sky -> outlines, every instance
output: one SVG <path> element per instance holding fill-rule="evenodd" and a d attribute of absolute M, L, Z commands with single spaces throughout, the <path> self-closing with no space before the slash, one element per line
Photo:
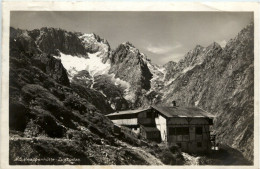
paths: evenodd
<path fill-rule="evenodd" d="M 94 33 L 107 40 L 109 43 L 112 49 L 115 49 L 118 45 L 127 41 L 131 43 L 155 63 L 160 65 L 172 61 L 178 62 L 189 51 L 193 49 L 196 45 L 200 45 L 206 47 L 212 43 L 216 42 L 223 46 L 232 38 L 234 38 L 238 33 L 242 29 L 253 20 L 253 13 L 249 12 L 173 12 L 171 11 L 167 12 L 151 11 L 132 12 L 98 11 L 76 11 L 78 12 L 58 11 L 49 12 L 43 11 L 11 11 L 10 26 L 17 28 L 30 30 L 43 27 L 48 27 L 61 28 L 69 31 L 73 31 L 85 33 Z"/>

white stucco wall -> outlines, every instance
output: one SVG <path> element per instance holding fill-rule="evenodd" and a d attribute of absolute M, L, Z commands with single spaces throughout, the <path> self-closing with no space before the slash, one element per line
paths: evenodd
<path fill-rule="evenodd" d="M 160 130 L 161 136 L 162 141 L 167 141 L 167 132 L 166 119 L 162 116 L 159 114 L 157 118 L 155 118 L 156 127 Z"/>
<path fill-rule="evenodd" d="M 134 119 L 122 119 L 112 120 L 113 123 L 119 125 L 137 125 L 137 118 L 132 118 Z"/>

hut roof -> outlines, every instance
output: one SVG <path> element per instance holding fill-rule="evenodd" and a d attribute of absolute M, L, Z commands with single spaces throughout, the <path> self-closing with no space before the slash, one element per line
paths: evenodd
<path fill-rule="evenodd" d="M 211 114 L 200 108 L 196 107 L 181 107 L 177 106 L 173 107 L 157 106 L 152 106 L 152 107 L 164 116 L 168 117 L 207 117 L 212 118 L 215 116 Z"/>
<path fill-rule="evenodd" d="M 145 111 L 149 109 L 150 108 L 144 108 L 142 109 L 128 110 L 122 111 L 118 111 L 107 115 L 105 115 L 109 117 L 110 116 L 126 115 L 129 114 L 137 114 L 143 111 Z"/>
<path fill-rule="evenodd" d="M 145 108 L 133 110 L 128 110 L 115 112 L 107 115 L 106 116 L 110 118 L 121 118 L 125 115 L 133 118 L 134 117 L 136 118 L 138 114 L 139 113 L 147 110 L 152 108 L 153 109 L 157 110 L 161 115 L 167 118 L 174 117 L 191 117 L 195 118 L 200 117 L 206 117 L 211 118 L 215 117 L 215 116 L 200 108 L 196 107 L 181 107 L 177 106 L 173 107 L 168 106 L 158 106 L 154 105 L 149 108 Z"/>

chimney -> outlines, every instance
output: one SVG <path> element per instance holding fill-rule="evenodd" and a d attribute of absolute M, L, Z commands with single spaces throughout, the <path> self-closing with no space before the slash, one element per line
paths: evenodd
<path fill-rule="evenodd" d="M 176 107 L 176 101 L 172 101 L 172 106 L 175 107 Z"/>

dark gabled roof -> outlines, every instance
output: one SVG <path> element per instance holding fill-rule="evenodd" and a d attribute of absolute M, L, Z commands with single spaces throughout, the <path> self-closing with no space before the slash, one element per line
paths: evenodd
<path fill-rule="evenodd" d="M 211 118 L 215 117 L 215 116 L 211 114 L 200 108 L 196 107 L 183 107 L 175 106 L 177 107 L 163 106 L 158 106 L 154 105 L 149 108 L 138 109 L 134 110 L 130 110 L 115 112 L 107 115 L 105 115 L 111 119 L 120 119 L 128 117 L 129 118 L 137 118 L 138 113 L 145 111 L 152 108 L 156 110 L 163 116 L 166 118 L 177 117 L 195 117 L 193 118 L 200 117 L 206 117 Z"/>
<path fill-rule="evenodd" d="M 156 106 L 152 106 L 152 107 L 164 116 L 169 118 L 172 117 L 205 117 L 212 118 L 215 116 L 197 107 L 180 107 L 178 106 L 174 107 Z"/>

